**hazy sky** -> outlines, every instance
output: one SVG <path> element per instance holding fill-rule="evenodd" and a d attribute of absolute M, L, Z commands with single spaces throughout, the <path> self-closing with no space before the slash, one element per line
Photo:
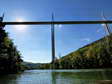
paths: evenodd
<path fill-rule="evenodd" d="M 4 21 L 50 21 L 52 12 L 54 13 L 55 21 L 74 20 L 102 20 L 101 13 L 103 10 L 104 14 L 108 17 L 106 18 L 111 20 L 112 14 L 112 0 L 0 0 L 0 13 L 1 15 L 4 11 L 5 12 L 5 16 Z M 13 39 L 14 42 L 18 49 L 21 53 L 23 58 L 25 61 L 36 62 L 50 62 L 51 60 L 51 47 L 50 28 L 52 26 L 48 25 L 39 25 L 37 26 L 7 26 L 5 27 L 6 29 L 9 33 L 10 38 Z M 97 40 L 105 35 L 105 33 L 102 25 L 63 25 L 59 24 L 61 25 L 55 25 L 56 35 L 56 55 L 58 58 L 59 54 L 62 56 L 63 56 L 71 52 L 72 52 L 81 47 L 96 40 Z"/>

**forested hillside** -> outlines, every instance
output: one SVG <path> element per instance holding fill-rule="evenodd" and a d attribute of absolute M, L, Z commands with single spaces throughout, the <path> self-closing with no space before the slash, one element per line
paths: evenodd
<path fill-rule="evenodd" d="M 107 36 L 101 39 L 87 45 L 79 49 L 78 50 L 71 53 L 67 55 L 62 57 L 62 58 L 56 60 L 55 63 L 55 67 L 53 68 L 58 69 L 75 69 L 90 68 L 112 68 L 112 35 L 108 36 Z M 41 68 L 49 68 L 53 65 L 51 64 L 46 64 L 48 65 L 41 66 Z"/>
<path fill-rule="evenodd" d="M 1 74 L 16 73 L 22 70 L 21 61 L 22 63 L 21 55 L 19 51 L 18 51 L 16 47 L 13 43 L 11 39 L 8 37 L 8 33 L 6 33 L 4 29 L 0 28 L 0 74 Z"/>
<path fill-rule="evenodd" d="M 38 63 L 26 62 L 25 61 L 22 63 L 22 67 L 23 65 L 26 70 L 38 69 L 43 63 Z"/>

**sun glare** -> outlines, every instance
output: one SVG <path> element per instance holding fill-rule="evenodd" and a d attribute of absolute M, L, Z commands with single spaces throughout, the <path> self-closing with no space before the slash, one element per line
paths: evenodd
<path fill-rule="evenodd" d="M 25 25 L 15 25 L 14 27 L 18 30 L 23 31 L 28 27 Z M 26 21 L 22 18 L 18 18 L 17 17 L 16 22 L 21 22 Z"/>

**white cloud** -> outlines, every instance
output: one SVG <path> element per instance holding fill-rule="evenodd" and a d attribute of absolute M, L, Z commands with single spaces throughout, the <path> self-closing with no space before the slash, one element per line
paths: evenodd
<path fill-rule="evenodd" d="M 103 30 L 101 29 L 99 29 L 96 31 L 98 33 Z"/>
<path fill-rule="evenodd" d="M 39 63 L 46 63 L 51 61 L 51 53 L 48 53 L 51 51 L 40 51 L 36 50 L 38 51 L 34 50 L 30 50 L 32 51 L 27 51 L 23 53 L 23 60 L 28 62 Z"/>
<path fill-rule="evenodd" d="M 81 41 L 85 41 L 90 42 L 92 40 L 89 38 L 83 38 L 85 39 L 81 39 Z"/>
<path fill-rule="evenodd" d="M 105 26 L 105 24 L 100 24 L 103 26 Z"/>
<path fill-rule="evenodd" d="M 62 26 L 61 24 L 57 26 L 59 26 L 60 29 Z"/>
<path fill-rule="evenodd" d="M 60 28 L 62 27 L 62 24 L 59 24 L 57 25 L 54 26 Z"/>

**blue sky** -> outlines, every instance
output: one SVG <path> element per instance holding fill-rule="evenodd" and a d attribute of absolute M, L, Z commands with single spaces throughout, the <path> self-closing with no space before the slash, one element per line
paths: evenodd
<path fill-rule="evenodd" d="M 108 19 L 112 20 L 112 0 L 9 0 L 0 0 L 0 13 L 1 15 L 4 11 L 5 12 L 5 16 L 4 21 L 18 21 L 18 19 L 21 19 L 25 21 L 50 21 L 52 12 L 54 13 L 55 21 L 74 20 L 102 20 L 101 14 L 102 10 L 107 18 Z M 31 62 L 50 62 L 51 60 L 51 46 L 50 29 L 50 25 L 40 25 L 36 26 L 25 26 L 25 28 L 21 29 L 17 29 L 20 27 L 12 26 L 6 26 L 5 28 L 8 33 L 9 31 L 9 35 L 12 40 L 13 38 L 13 41 L 22 55 L 23 59 L 23 60 Z M 105 32 L 102 25 L 63 25 L 59 24 L 61 25 L 55 25 L 56 35 L 56 56 L 58 57 L 59 53 L 60 54 L 63 56 L 69 53 L 74 51 L 79 48 L 96 40 L 97 40 L 105 35 Z"/>

